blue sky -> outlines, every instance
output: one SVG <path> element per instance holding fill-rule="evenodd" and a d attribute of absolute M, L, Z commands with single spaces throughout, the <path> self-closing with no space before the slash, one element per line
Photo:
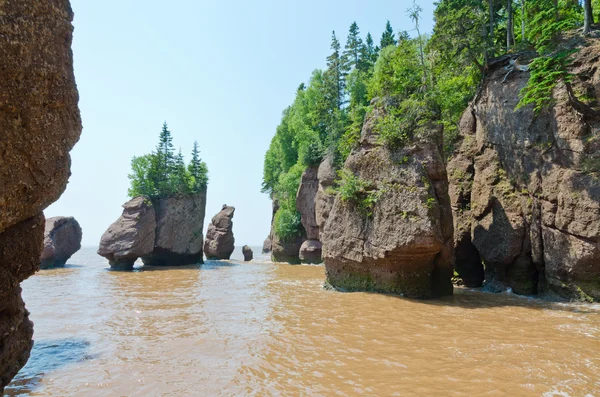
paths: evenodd
<path fill-rule="evenodd" d="M 203 160 L 208 164 L 210 176 L 205 227 L 222 204 L 235 205 L 234 230 L 237 245 L 261 245 L 270 230 L 271 205 L 267 195 L 260 193 L 263 159 L 284 108 L 292 103 L 297 85 L 307 81 L 315 68 L 325 68 L 332 30 L 344 43 L 350 23 L 356 20 L 364 37 L 369 30 L 378 42 L 388 18 L 396 31 L 413 29 L 405 11 L 413 1 L 329 1 L 325 0 L 283 1 L 222 1 L 174 0 L 169 2 L 150 0 L 71 0 L 75 14 L 74 51 L 75 67 L 84 129 L 80 140 L 72 152 L 72 175 L 66 191 L 58 201 L 46 210 L 46 216 L 76 216 L 83 229 L 83 245 L 96 246 L 103 232 L 121 214 L 121 206 L 127 199 L 128 175 L 132 156 L 149 153 L 155 146 L 163 121 L 167 121 L 173 134 L 176 148 L 182 147 L 187 162 L 194 140 L 198 140 Z M 419 2 L 423 12 L 422 30 L 428 33 L 432 29 L 433 2 Z"/>

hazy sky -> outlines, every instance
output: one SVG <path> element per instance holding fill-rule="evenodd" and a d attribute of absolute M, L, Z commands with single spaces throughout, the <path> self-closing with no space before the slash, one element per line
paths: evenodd
<path fill-rule="evenodd" d="M 181 147 L 188 161 L 194 139 L 198 140 L 203 160 L 208 164 L 210 177 L 205 227 L 223 204 L 235 205 L 234 230 L 237 245 L 260 245 L 269 233 L 271 206 L 268 196 L 261 192 L 263 158 L 284 109 L 292 103 L 296 89 L 301 82 L 306 82 L 315 68 L 324 68 L 333 29 L 344 44 L 349 25 L 356 20 L 364 37 L 369 30 L 378 43 L 387 18 L 396 31 L 413 29 L 405 11 L 413 1 L 315 0 L 292 1 L 202 0 L 175 0 L 168 2 L 153 0 L 72 0 L 75 17 L 74 46 L 75 69 L 84 129 L 80 140 L 72 152 L 72 175 L 66 191 L 59 201 L 46 210 L 46 216 L 75 216 L 83 228 L 83 245 L 96 246 L 103 232 L 121 213 L 121 206 L 127 199 L 128 175 L 132 156 L 148 153 L 155 147 L 163 121 L 167 121 L 173 134 L 176 148 Z M 417 2 L 424 8 L 422 30 L 428 32 L 432 27 L 433 1 Z"/>

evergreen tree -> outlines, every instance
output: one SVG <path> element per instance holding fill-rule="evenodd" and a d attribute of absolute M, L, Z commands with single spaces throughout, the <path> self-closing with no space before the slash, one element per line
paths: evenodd
<path fill-rule="evenodd" d="M 340 42 L 336 39 L 335 30 L 332 34 L 331 48 L 334 52 L 329 56 L 327 58 L 327 70 L 325 73 L 325 78 L 327 87 L 326 92 L 331 101 L 334 102 L 337 109 L 341 109 L 343 102 L 345 83 L 344 85 L 345 76 L 343 71 L 341 55 L 340 54 Z"/>
<path fill-rule="evenodd" d="M 374 46 L 374 42 L 371 34 L 369 32 L 366 37 L 365 42 L 361 49 L 361 61 L 360 59 L 361 70 L 366 71 L 371 68 L 372 68 L 376 61 L 378 56 L 378 47 Z"/>
<path fill-rule="evenodd" d="M 359 28 L 356 22 L 353 22 L 350 27 L 344 51 L 342 56 L 343 62 L 342 68 L 345 73 L 348 73 L 352 70 L 359 67 L 361 55 L 361 52 L 363 52 L 363 44 L 362 40 L 360 36 Z"/>
<path fill-rule="evenodd" d="M 178 194 L 187 194 L 191 193 L 191 189 L 190 176 L 186 168 L 181 149 L 180 148 L 178 154 L 175 156 L 173 166 L 173 171 L 170 176 L 171 180 L 172 191 Z"/>
<path fill-rule="evenodd" d="M 199 156 L 198 142 L 194 141 L 190 164 L 188 166 L 188 170 L 191 177 L 191 189 L 193 193 L 199 192 L 206 189 L 208 181 L 208 175 L 207 177 L 208 170 L 206 165 Z"/>
<path fill-rule="evenodd" d="M 174 150 L 171 133 L 166 122 L 164 122 L 159 137 L 159 142 L 156 149 L 156 155 L 157 159 L 156 166 L 156 171 L 154 177 L 156 178 L 155 183 L 156 188 L 160 191 L 165 192 L 169 189 L 170 184 L 169 177 L 172 171 L 175 159 Z"/>
<path fill-rule="evenodd" d="M 382 35 L 380 43 L 380 48 L 382 49 L 388 46 L 397 44 L 394 33 L 393 29 L 389 20 L 386 22 L 386 26 L 385 30 Z"/>

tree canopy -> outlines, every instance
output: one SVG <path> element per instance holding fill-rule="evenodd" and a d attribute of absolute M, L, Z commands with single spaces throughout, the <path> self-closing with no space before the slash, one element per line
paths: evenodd
<path fill-rule="evenodd" d="M 153 199 L 199 193 L 206 190 L 208 182 L 208 168 L 199 156 L 198 142 L 194 142 L 190 163 L 186 167 L 181 149 L 176 153 L 173 145 L 171 132 L 165 121 L 159 135 L 159 141 L 155 150 L 149 154 L 133 158 L 131 162 L 131 172 L 128 176 L 130 180 L 129 196 L 134 197 L 143 195 Z"/>

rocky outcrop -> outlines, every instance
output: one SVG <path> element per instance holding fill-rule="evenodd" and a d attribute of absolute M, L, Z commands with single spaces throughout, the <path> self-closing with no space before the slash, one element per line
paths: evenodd
<path fill-rule="evenodd" d="M 273 262 L 293 264 L 297 264 L 301 263 L 299 256 L 300 247 L 304 241 L 304 237 L 298 237 L 290 241 L 284 241 L 274 232 L 274 223 L 275 215 L 280 207 L 275 199 L 272 204 L 272 217 L 270 237 L 271 247 L 271 258 Z"/>
<path fill-rule="evenodd" d="M 319 185 L 315 199 L 315 221 L 321 233 L 324 229 L 335 199 L 335 193 L 332 191 L 335 186 L 337 175 L 334 162 L 334 157 L 332 154 L 328 154 L 319 166 L 317 176 Z"/>
<path fill-rule="evenodd" d="M 321 255 L 320 231 L 316 218 L 316 198 L 319 187 L 318 172 L 318 167 L 314 166 L 307 168 L 302 175 L 296 199 L 296 208 L 301 215 L 301 222 L 306 232 L 306 237 L 308 240 L 304 242 L 299 251 L 299 258 L 301 262 L 314 264 L 322 262 Z"/>
<path fill-rule="evenodd" d="M 63 193 L 70 174 L 70 161 L 69 152 L 77 141 L 81 132 L 81 121 L 78 108 L 78 95 L 74 78 L 71 48 L 73 15 L 68 0 L 35 1 L 31 0 L 0 1 L 0 187 L 0 358 L 0 392 L 27 361 L 32 345 L 33 326 L 21 296 L 20 283 L 39 269 L 44 235 L 44 223 L 43 210 Z"/>
<path fill-rule="evenodd" d="M 570 299 L 585 300 L 600 299 L 600 112 L 598 108 L 600 97 L 600 39 L 589 39 L 576 55 L 569 71 L 575 76 L 571 83 L 560 82 L 553 92 L 554 104 L 536 115 L 532 107 L 516 109 L 520 92 L 529 79 L 529 72 L 514 72 L 505 79 L 507 60 L 490 70 L 479 94 L 465 113 L 460 128 L 461 141 L 458 149 L 448 166 L 451 183 L 450 192 L 456 225 L 457 269 L 461 276 L 471 280 L 473 285 L 481 284 L 484 262 L 485 266 L 485 286 L 488 290 L 499 291 L 509 288 L 519 294 L 533 294 L 548 293 Z M 587 97 L 585 104 L 578 98 Z"/>
<path fill-rule="evenodd" d="M 41 269 L 46 269 L 58 267 L 63 267 L 69 258 L 81 248 L 82 230 L 78 222 L 72 217 L 54 217 L 45 220 L 44 246 L 41 256 Z"/>
<path fill-rule="evenodd" d="M 322 262 L 322 243 L 318 240 L 306 240 L 301 246 L 299 252 L 299 258 L 302 263 L 309 264 L 318 264 Z"/>
<path fill-rule="evenodd" d="M 272 247 L 271 237 L 270 236 L 266 238 L 263 244 L 262 251 L 263 254 L 271 253 Z"/>
<path fill-rule="evenodd" d="M 203 230 L 206 201 L 206 192 L 196 194 L 160 199 L 154 206 L 156 217 L 156 229 L 154 249 L 151 254 L 142 256 L 143 264 L 151 266 L 181 266 L 185 265 L 203 263 Z"/>
<path fill-rule="evenodd" d="M 117 270 L 131 270 L 137 259 L 141 258 L 144 264 L 150 266 L 180 266 L 199 263 L 203 263 L 203 229 L 206 200 L 206 192 L 195 194 L 161 199 L 153 201 L 143 196 L 137 197 L 124 204 L 122 216 L 110 226 L 101 238 L 98 254 L 108 259 L 111 267 Z"/>
<path fill-rule="evenodd" d="M 247 245 L 245 245 L 244 247 L 243 245 L 242 252 L 244 257 L 244 261 L 248 262 L 253 260 L 253 252 L 251 248 Z"/>
<path fill-rule="evenodd" d="M 208 227 L 206 239 L 204 245 L 204 249 L 207 259 L 220 259 L 229 260 L 235 248 L 234 245 L 235 241 L 233 233 L 233 224 L 232 219 L 234 215 L 235 208 L 231 206 L 223 205 L 222 210 L 212 218 L 212 220 Z"/>
<path fill-rule="evenodd" d="M 359 147 L 353 151 L 345 162 L 344 170 L 364 186 L 351 200 L 343 200 L 340 195 L 336 197 L 321 237 L 327 280 L 332 287 L 348 291 L 370 291 L 400 294 L 407 297 L 424 298 L 452 294 L 453 229 L 446 170 L 442 154 L 442 129 L 433 123 L 420 127 L 413 132 L 413 137 L 400 148 L 392 150 L 381 144 L 374 125 L 385 114 L 381 105 L 375 104 L 373 112 L 367 119 L 363 128 Z"/>
<path fill-rule="evenodd" d="M 111 225 L 101 238 L 98 254 L 108 259 L 111 268 L 119 270 L 129 270 L 133 269 L 134 264 L 138 258 L 149 255 L 153 252 L 155 243 L 156 225 L 156 218 L 154 208 L 149 198 L 141 196 L 133 199 L 123 205 L 123 212 L 119 219 Z"/>

